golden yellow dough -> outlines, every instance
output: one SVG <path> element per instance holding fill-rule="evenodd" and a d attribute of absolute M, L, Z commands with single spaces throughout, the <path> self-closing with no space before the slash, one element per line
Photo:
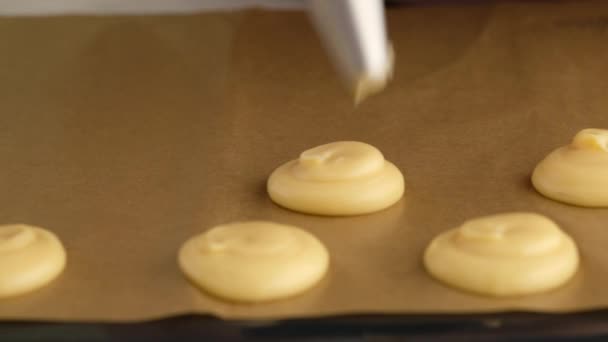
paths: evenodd
<path fill-rule="evenodd" d="M 571 204 L 589 207 L 608 207 L 608 130 L 596 129 L 584 129 L 577 134 L 570 145 L 559 148 L 551 153 L 537 165 L 532 176 L 532 182 L 537 191 L 549 198 Z"/>
<path fill-rule="evenodd" d="M 352 141 L 342 141 L 322 145 L 303 152 L 297 160 L 290 161 L 276 169 L 268 179 L 267 190 L 272 200 L 282 206 L 297 211 L 311 214 L 340 216 L 372 213 L 386 208 L 392 205 L 402 197 L 404 190 L 404 179 L 399 169 L 385 159 L 382 153 L 376 148 L 368 144 Z"/>
<path fill-rule="evenodd" d="M 193 237 L 184 243 L 179 252 L 178 261 L 181 269 L 192 282 L 213 295 L 229 300 L 241 302 L 260 302 L 285 298 L 304 292 L 320 281 L 328 270 L 329 262 L 329 254 L 321 242 L 313 235 L 296 227 L 263 221 L 254 221 L 250 222 L 236 223 L 217 226 L 202 234 Z"/>
<path fill-rule="evenodd" d="M 66 262 L 66 253 L 59 239 L 51 232 L 41 228 L 19 224 L 0 225 L 0 298 L 19 295 L 42 287 L 57 277 L 64 269 Z"/>
<path fill-rule="evenodd" d="M 466 222 L 459 227 L 440 234 L 430 243 L 425 252 L 424 261 L 427 271 L 436 279 L 451 286 L 476 293 L 493 296 L 506 296 L 525 295 L 549 290 L 558 287 L 568 281 L 575 273 L 578 267 L 579 259 L 576 245 L 570 237 L 561 231 L 553 221 L 541 215 L 532 213 L 509 213 L 477 218 Z"/>

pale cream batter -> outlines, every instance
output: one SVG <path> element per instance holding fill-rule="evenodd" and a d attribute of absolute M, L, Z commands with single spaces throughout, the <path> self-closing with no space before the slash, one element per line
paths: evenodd
<path fill-rule="evenodd" d="M 309 289 L 322 279 L 329 267 L 329 253 L 320 241 L 313 235 L 296 227 L 271 222 L 253 221 L 217 226 L 202 234 L 193 237 L 184 243 L 179 253 L 178 261 L 181 269 L 192 282 L 213 295 L 229 300 L 241 302 L 259 302 L 280 299 L 296 295 Z"/>
<path fill-rule="evenodd" d="M 59 239 L 51 232 L 41 228 L 20 224 L 0 225 L 0 298 L 18 295 L 43 287 L 57 277 L 64 269 L 66 262 L 66 253 Z"/>
<path fill-rule="evenodd" d="M 354 141 L 342 141 L 322 145 L 303 152 L 297 160 L 290 161 L 276 169 L 269 178 L 267 184 L 268 193 L 274 202 L 284 207 L 305 213 L 336 216 L 366 214 L 384 209 L 392 205 L 402 197 L 404 190 L 404 179 L 398 168 L 386 160 L 378 149 L 368 144 Z"/>
<path fill-rule="evenodd" d="M 541 215 L 532 213 L 509 213 L 477 218 L 466 222 L 458 228 L 442 233 L 433 240 L 427 248 L 424 257 L 425 268 L 434 278 L 454 287 L 481 294 L 495 296 L 504 296 L 525 295 L 549 290 L 558 287 L 568 281 L 576 272 L 579 262 L 577 247 L 571 238 L 559 229 L 553 221 Z"/>
<path fill-rule="evenodd" d="M 541 161 L 535 169 L 532 176 L 532 183 L 539 192 L 549 198 L 571 204 L 589 207 L 608 207 L 608 130 L 598 129 L 584 129 L 577 134 L 570 145 L 559 148 L 548 155 L 545 159 Z"/>

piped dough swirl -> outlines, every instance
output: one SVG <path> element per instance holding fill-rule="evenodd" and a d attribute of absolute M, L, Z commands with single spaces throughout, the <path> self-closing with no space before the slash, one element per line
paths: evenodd
<path fill-rule="evenodd" d="M 65 250 L 57 236 L 49 231 L 44 229 L 22 224 L 0 225 L 0 298 L 18 295 L 35 290 L 44 286 L 56 278 L 65 268 L 66 260 Z"/>
<path fill-rule="evenodd" d="M 424 259 L 426 269 L 435 278 L 454 287 L 486 295 L 500 296 L 524 295 L 549 290 L 565 283 L 577 270 L 579 257 L 576 246 L 572 239 L 560 230 L 554 222 L 543 216 L 532 213 L 509 213 L 477 218 L 466 222 L 459 227 L 443 233 L 436 237 L 426 249 Z"/>
<path fill-rule="evenodd" d="M 297 160 L 290 161 L 276 169 L 269 178 L 267 184 L 268 193 L 274 202 L 284 207 L 305 213 L 336 216 L 365 214 L 381 210 L 392 205 L 402 197 L 404 190 L 404 182 L 402 174 L 392 163 L 388 162 L 377 148 L 365 143 L 353 141 L 342 141 L 322 145 L 303 152 Z"/>
<path fill-rule="evenodd" d="M 326 249 L 317 238 L 305 231 L 295 227 L 271 222 L 259 221 L 233 223 L 217 226 L 204 233 L 191 238 L 183 244 L 178 257 L 179 266 L 188 279 L 211 294 L 228 300 L 240 302 L 259 302 L 280 299 L 296 295 L 310 288 L 322 279 L 329 266 L 329 255 Z"/>
<path fill-rule="evenodd" d="M 538 164 L 532 175 L 532 182 L 537 191 L 549 198 L 566 203 L 589 207 L 608 207 L 608 130 L 600 129 L 584 129 L 575 136 L 570 145 L 559 148 L 552 152 Z"/>

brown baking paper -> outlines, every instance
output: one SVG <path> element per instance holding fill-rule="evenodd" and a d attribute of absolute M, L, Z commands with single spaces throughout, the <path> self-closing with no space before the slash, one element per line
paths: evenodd
<path fill-rule="evenodd" d="M 76 17 L 0 19 L 0 223 L 22 222 L 51 229 L 63 239 L 69 256 L 68 265 L 62 276 L 41 291 L 0 301 L 0 319 L 91 320 L 120 321 L 149 319 L 185 313 L 209 313 L 228 318 L 277 318 L 321 316 L 350 313 L 443 313 L 486 312 L 519 309 L 552 313 L 608 307 L 608 210 L 572 207 L 543 198 L 530 186 L 529 175 L 538 161 L 556 147 L 567 144 L 579 128 L 608 126 L 608 4 L 601 2 L 571 2 L 389 9 L 389 27 L 397 58 L 395 79 L 385 91 L 354 108 L 352 98 L 340 83 L 304 13 L 255 11 L 162 17 Z M 464 293 L 435 282 L 424 271 L 421 260 L 424 247 L 437 234 L 476 216 L 520 210 L 540 212 L 552 218 L 580 244 L 581 272 L 562 289 L 523 298 L 495 299 Z M 258 305 L 231 304 L 216 299 L 189 285 L 175 263 L 177 251 L 184 240 L 217 224 L 248 219 L 263 219 L 301 226 L 325 242 L 332 255 L 331 272 L 319 286 L 293 299 Z M 375 145 L 406 174 L 406 197 L 390 209 L 372 215 L 344 218 L 317 217 L 287 211 L 271 203 L 265 192 L 265 180 L 272 170 L 312 146 L 344 139 L 360 140 Z"/>

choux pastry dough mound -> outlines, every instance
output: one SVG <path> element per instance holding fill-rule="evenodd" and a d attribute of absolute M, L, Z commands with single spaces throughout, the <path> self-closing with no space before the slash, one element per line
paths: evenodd
<path fill-rule="evenodd" d="M 66 263 L 66 253 L 58 237 L 46 229 L 20 224 L 0 225 L 0 298 L 18 295 L 35 290 L 44 286 L 56 278 L 64 270 Z"/>
<path fill-rule="evenodd" d="M 576 272 L 579 262 L 577 247 L 571 238 L 559 229 L 553 221 L 541 215 L 532 213 L 509 213 L 478 218 L 467 221 L 461 226 L 438 235 L 425 250 L 424 263 L 427 271 L 436 279 L 450 286 L 475 293 L 492 296 L 509 296 L 526 295 L 551 290 L 567 282 Z"/>
<path fill-rule="evenodd" d="M 556 149 L 537 165 L 532 176 L 532 182 L 537 191 L 549 198 L 571 204 L 589 207 L 608 207 L 608 130 L 596 129 L 584 129 L 577 134 L 570 145 Z"/>
<path fill-rule="evenodd" d="M 193 237 L 184 243 L 179 252 L 178 262 L 181 269 L 190 280 L 204 290 L 218 297 L 237 302 L 259 302 L 275 300 L 293 296 L 305 291 L 319 282 L 327 272 L 329 264 L 329 253 L 320 241 L 309 233 L 296 227 L 263 221 L 253 221 L 251 222 L 235 223 L 217 226 L 202 234 Z"/>
<path fill-rule="evenodd" d="M 404 190 L 404 178 L 396 166 L 385 160 L 383 155 L 377 148 L 361 142 L 349 141 L 342 141 L 322 145 L 303 152 L 297 160 L 293 160 L 277 168 L 268 179 L 267 186 L 268 193 L 274 202 L 286 208 L 304 213 L 333 216 L 341 216 L 365 214 L 382 210 L 394 204 L 402 197 Z"/>

